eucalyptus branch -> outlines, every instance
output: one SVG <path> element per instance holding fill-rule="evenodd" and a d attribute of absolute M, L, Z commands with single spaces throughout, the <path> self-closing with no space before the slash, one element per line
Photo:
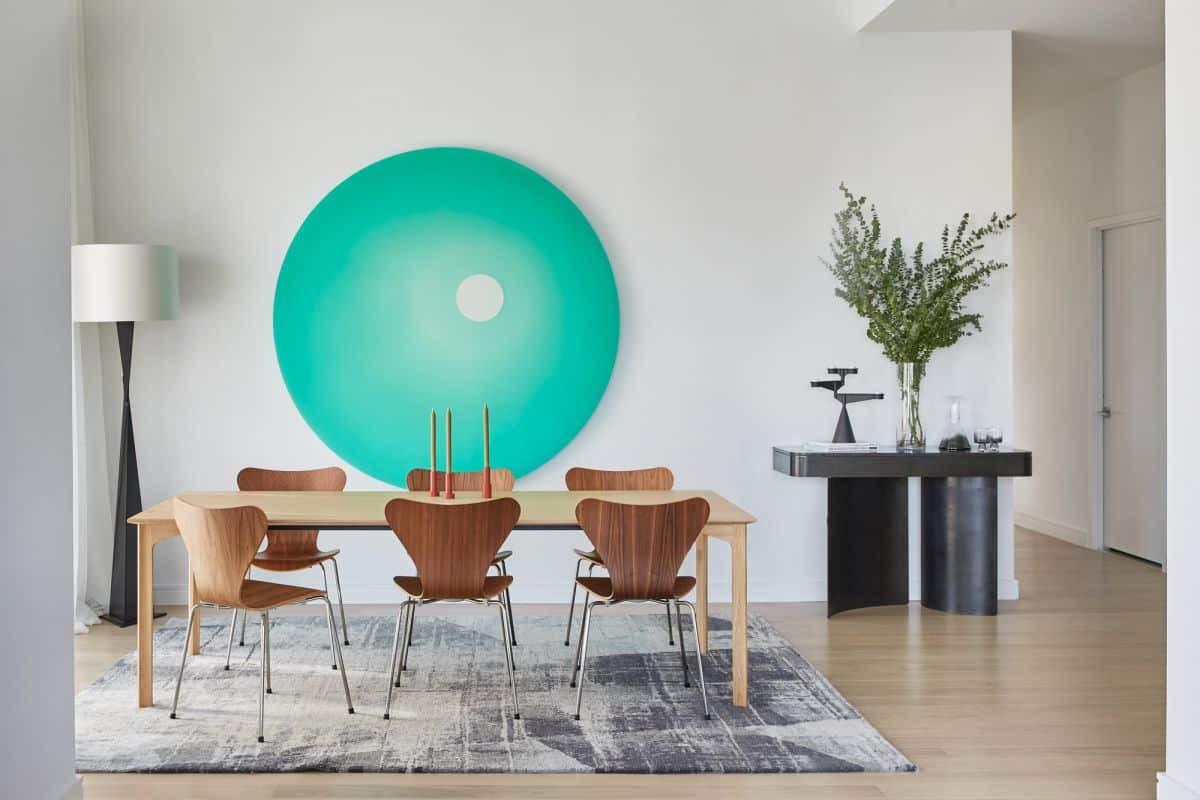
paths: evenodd
<path fill-rule="evenodd" d="M 979 255 L 990 239 L 1007 231 L 1016 215 L 993 213 L 986 224 L 972 228 L 970 214 L 965 212 L 956 226 L 944 225 L 940 238 L 940 253 L 930 260 L 923 242 L 916 245 L 907 257 L 900 237 L 884 245 L 877 209 L 863 196 L 854 196 L 843 184 L 839 185 L 846 206 L 835 214 L 831 245 L 832 260 L 822 260 L 839 283 L 834 292 L 867 321 L 867 336 L 882 346 L 885 356 L 895 363 L 926 363 L 934 352 L 982 330 L 981 315 L 965 311 L 967 296 L 988 284 L 991 276 L 1008 265 L 996 260 L 980 260 Z"/>

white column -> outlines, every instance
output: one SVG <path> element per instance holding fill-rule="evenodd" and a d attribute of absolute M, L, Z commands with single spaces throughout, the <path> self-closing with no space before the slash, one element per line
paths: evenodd
<path fill-rule="evenodd" d="M 1166 772 L 1159 775 L 1158 800 L 1200 800 L 1200 630 L 1195 622 L 1200 611 L 1200 491 L 1200 427 L 1196 423 L 1200 400 L 1200 363 L 1194 351 L 1200 336 L 1200 316 L 1196 312 L 1200 297 L 1200 219 L 1200 91 L 1196 83 L 1200 70 L 1200 4 L 1193 0 L 1166 0 L 1166 236 L 1168 465 L 1167 626 L 1167 709 Z"/>

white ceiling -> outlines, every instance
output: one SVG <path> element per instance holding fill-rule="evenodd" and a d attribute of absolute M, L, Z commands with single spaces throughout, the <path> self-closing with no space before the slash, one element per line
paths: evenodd
<path fill-rule="evenodd" d="M 1017 114 L 1046 108 L 1163 60 L 1164 56 L 1164 0 L 893 0 L 889 3 L 859 0 L 860 8 L 867 6 L 869 20 L 860 19 L 864 31 L 1014 30 L 1014 107 Z M 883 7 L 873 17 L 869 12 L 879 5 Z"/>

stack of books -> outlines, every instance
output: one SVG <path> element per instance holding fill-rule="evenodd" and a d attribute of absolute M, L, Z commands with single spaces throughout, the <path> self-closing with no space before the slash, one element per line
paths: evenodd
<path fill-rule="evenodd" d="M 873 443 L 863 443 L 859 442 L 847 443 L 809 441 L 802 444 L 800 449 L 815 452 L 836 452 L 841 453 L 872 452 L 878 449 L 877 445 Z"/>

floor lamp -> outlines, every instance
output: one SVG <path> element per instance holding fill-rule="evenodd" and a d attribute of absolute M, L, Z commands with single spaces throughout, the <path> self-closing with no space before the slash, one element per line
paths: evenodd
<path fill-rule="evenodd" d="M 137 244 L 86 244 L 71 248 L 72 292 L 72 314 L 74 322 L 116 322 L 122 368 L 123 398 L 120 454 L 114 527 L 114 539 L 109 613 L 101 617 L 122 628 L 137 623 L 137 599 L 138 539 L 136 526 L 125 522 L 129 517 L 141 511 L 142 506 L 130 406 L 130 381 L 134 323 L 139 321 L 175 319 L 178 313 L 178 266 L 174 251 L 169 246 Z"/>

